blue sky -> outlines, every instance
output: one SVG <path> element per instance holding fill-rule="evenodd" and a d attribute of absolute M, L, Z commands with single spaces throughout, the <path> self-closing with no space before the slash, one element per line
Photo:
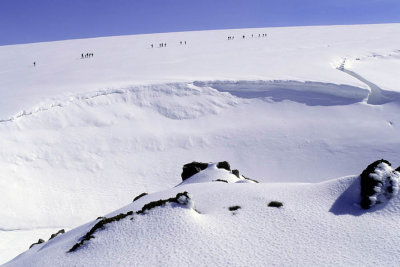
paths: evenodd
<path fill-rule="evenodd" d="M 310 25 L 354 24 L 400 22 L 400 0 L 230 0 L 110 0 L 0 0 L 0 45 L 104 36 L 179 31 L 240 28 Z"/>

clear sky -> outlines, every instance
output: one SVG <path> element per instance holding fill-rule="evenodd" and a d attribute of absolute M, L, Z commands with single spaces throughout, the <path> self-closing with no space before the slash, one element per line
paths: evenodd
<path fill-rule="evenodd" d="M 181 31 L 219 29 L 284 26 L 315 25 L 350 24 L 383 23 L 400 22 L 400 0 L 194 0 L 46 0 L 0 0 L 0 45 L 104 36 Z"/>

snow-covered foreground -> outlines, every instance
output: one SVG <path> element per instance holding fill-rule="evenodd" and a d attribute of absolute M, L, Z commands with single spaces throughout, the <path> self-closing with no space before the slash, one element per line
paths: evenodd
<path fill-rule="evenodd" d="M 43 229 L 69 229 L 113 210 L 131 201 L 132 197 L 144 191 L 153 192 L 167 189 L 178 184 L 182 165 L 193 160 L 208 161 L 227 160 L 252 178 L 264 182 L 318 182 L 360 172 L 369 162 L 384 157 L 396 166 L 400 164 L 398 153 L 400 149 L 400 111 L 398 74 L 400 70 L 400 24 L 383 25 L 275 28 L 156 34 L 76 40 L 0 47 L 0 57 L 3 63 L 0 67 L 0 197 L 0 262 L 5 262 L 22 251 L 44 234 Z M 94 57 L 81 59 L 81 53 L 94 53 Z M 162 41 L 167 47 L 158 47 Z M 226 39 L 234 34 L 235 40 Z M 276 186 L 266 183 L 265 188 Z M 267 32 L 267 37 L 257 36 Z"/>
<path fill-rule="evenodd" d="M 211 165 L 205 170 L 193 176 L 175 188 L 142 197 L 130 204 L 106 216 L 110 218 L 121 213 L 125 214 L 117 221 L 110 220 L 101 227 L 95 227 L 103 218 L 92 221 L 42 244 L 37 245 L 4 266 L 207 266 L 298 266 L 351 266 L 396 266 L 400 251 L 400 226 L 398 222 L 398 214 L 400 210 L 400 199 L 398 195 L 385 205 L 381 204 L 380 208 L 367 211 L 362 210 L 358 204 L 360 195 L 360 177 L 351 176 L 314 184 L 286 183 L 252 183 L 246 180 L 235 180 L 229 172 Z M 155 200 L 174 198 L 177 194 L 188 192 L 189 199 L 182 195 L 174 202 L 146 210 L 145 205 Z M 216 178 L 230 181 L 230 183 L 215 181 Z M 92 237 L 81 242 L 88 233 Z"/>

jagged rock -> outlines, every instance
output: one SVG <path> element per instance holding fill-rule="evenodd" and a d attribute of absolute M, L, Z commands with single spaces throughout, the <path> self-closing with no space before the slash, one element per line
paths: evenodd
<path fill-rule="evenodd" d="M 30 249 L 35 245 L 40 244 L 46 242 L 42 239 L 39 239 L 38 242 L 32 244 L 29 248 Z"/>
<path fill-rule="evenodd" d="M 207 163 L 197 162 L 194 161 L 194 162 L 186 164 L 183 167 L 183 171 L 181 175 L 182 179 L 182 181 L 184 181 L 202 170 L 206 169 L 208 166 L 208 164 Z"/>
<path fill-rule="evenodd" d="M 240 179 L 239 170 L 235 169 L 231 171 L 233 175 L 234 173 L 235 177 L 236 175 L 238 179 L 239 177 Z"/>
<path fill-rule="evenodd" d="M 54 238 L 58 235 L 60 234 L 64 234 L 66 232 L 64 231 L 66 230 L 62 229 L 60 230 L 56 233 L 52 234 L 49 240 L 53 239 Z"/>
<path fill-rule="evenodd" d="M 390 163 L 383 159 L 375 161 L 371 164 L 364 170 L 360 176 L 361 178 L 361 207 L 364 209 L 368 209 L 379 203 L 387 201 L 399 192 L 400 173 L 392 168 Z"/>
<path fill-rule="evenodd" d="M 226 161 L 221 161 L 223 162 L 218 162 L 217 167 L 218 168 L 224 169 L 228 171 L 231 171 L 230 164 Z"/>

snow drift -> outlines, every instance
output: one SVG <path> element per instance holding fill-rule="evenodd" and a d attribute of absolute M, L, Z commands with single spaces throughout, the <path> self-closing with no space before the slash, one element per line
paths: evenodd
<path fill-rule="evenodd" d="M 189 178 L 192 182 L 164 191 L 143 196 L 127 206 L 54 238 L 44 243 L 36 245 L 4 266 L 70 266 L 74 265 L 91 266 L 135 266 L 140 265 L 153 266 L 157 265 L 170 266 L 205 265 L 251 265 L 256 266 L 275 265 L 335 265 L 392 266 L 397 262 L 397 249 L 400 244 L 400 227 L 398 223 L 398 213 L 400 205 L 400 199 L 397 194 L 384 208 L 366 212 L 353 199 L 360 199 L 360 176 L 351 176 L 315 184 L 220 183 L 211 181 L 216 177 L 231 180 L 231 172 L 224 169 L 216 168 L 216 163 Z M 342 201 L 339 206 L 348 213 L 337 214 L 335 210 L 338 201 Z M 347 198 L 343 200 L 343 194 L 347 194 Z M 357 209 L 358 214 L 350 212 Z M 378 250 L 380 257 L 375 256 Z"/>

